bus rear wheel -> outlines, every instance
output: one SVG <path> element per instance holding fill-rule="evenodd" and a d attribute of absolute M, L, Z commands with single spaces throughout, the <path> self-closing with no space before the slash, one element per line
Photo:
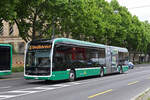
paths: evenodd
<path fill-rule="evenodd" d="M 121 66 L 120 69 L 119 73 L 122 74 L 123 74 L 123 68 Z"/>
<path fill-rule="evenodd" d="M 76 76 L 75 75 L 75 71 L 73 70 L 71 70 L 69 76 L 69 81 L 71 82 L 75 80 Z"/>

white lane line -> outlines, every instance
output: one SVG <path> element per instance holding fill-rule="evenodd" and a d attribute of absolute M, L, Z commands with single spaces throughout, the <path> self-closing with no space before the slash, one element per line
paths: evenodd
<path fill-rule="evenodd" d="M 23 93 L 25 94 L 15 95 L 7 95 L 7 98 L 4 94 L 4 96 L 0 95 L 0 100 L 8 99 L 9 98 L 13 98 L 21 96 L 28 95 L 32 93 Z M 1 98 L 2 97 L 4 98 Z"/>
<path fill-rule="evenodd" d="M 83 83 L 74 82 L 70 82 L 72 84 L 76 84 L 74 85 L 78 84 L 76 85 L 81 84 Z"/>
<path fill-rule="evenodd" d="M 16 96 L 18 95 L 0 95 L 0 98 L 11 98 Z"/>
<path fill-rule="evenodd" d="M 17 90 L 15 91 L 10 91 L 7 93 L 34 93 L 39 91 L 21 91 Z"/>
<path fill-rule="evenodd" d="M 48 86 L 60 87 L 64 87 L 69 86 L 71 85 L 60 84 L 56 84 L 58 85 L 50 85 Z"/>
<path fill-rule="evenodd" d="M 37 87 L 32 89 L 38 89 L 51 90 L 56 88 L 46 87 Z"/>
<path fill-rule="evenodd" d="M 50 85 L 38 87 L 29 88 L 16 90 L 12 91 L 2 92 L 0 92 L 0 100 L 11 98 L 16 97 L 22 96 L 29 95 L 33 93 L 45 92 L 46 91 L 51 90 L 58 89 L 66 87 L 75 85 L 82 84 L 82 83 L 73 82 L 69 82 L 72 84 L 66 83 L 68 84 L 60 84 Z M 17 94 L 13 95 L 6 95 L 10 93 L 19 93 L 16 95 Z"/>
<path fill-rule="evenodd" d="M 29 95 L 32 93 L 36 93 L 48 91 L 47 89 L 39 91 L 35 92 L 31 92 L 31 91 L 25 93 L 25 92 L 21 94 L 15 95 L 11 96 L 13 95 L 9 95 L 6 97 L 2 96 L 4 95 L 0 95 L 0 97 L 4 97 L 5 98 L 0 99 L 1 100 L 9 98 L 18 97 L 22 96 Z M 62 87 L 57 87 L 55 88 L 51 88 L 51 89 L 64 88 Z M 6 92 L 8 93 L 12 92 L 10 91 Z M 36 87 L 39 88 L 40 88 L 40 87 Z M 34 88 L 29 88 L 32 89 Z M 17 91 L 19 91 L 18 89 Z M 42 88 L 43 87 L 41 87 L 41 88 Z M 50 88 L 49 89 L 50 91 Z"/>

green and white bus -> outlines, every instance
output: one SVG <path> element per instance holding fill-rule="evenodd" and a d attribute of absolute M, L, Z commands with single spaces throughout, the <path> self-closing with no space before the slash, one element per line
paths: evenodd
<path fill-rule="evenodd" d="M 71 39 L 65 38 L 55 38 L 57 39 L 49 40 L 40 40 L 30 41 L 28 44 L 27 42 L 25 58 L 24 73 L 24 78 L 27 79 L 48 80 L 59 80 L 70 79 L 68 80 L 73 81 L 77 78 L 83 77 L 92 76 L 96 75 L 103 76 L 106 74 L 118 72 L 122 73 L 128 70 L 128 66 L 124 63 L 127 60 L 128 56 L 128 50 L 125 48 L 110 46 L 99 44 L 88 42 Z"/>
<path fill-rule="evenodd" d="M 11 74 L 12 64 L 12 46 L 9 44 L 0 44 L 0 76 L 4 75 L 8 75 Z"/>

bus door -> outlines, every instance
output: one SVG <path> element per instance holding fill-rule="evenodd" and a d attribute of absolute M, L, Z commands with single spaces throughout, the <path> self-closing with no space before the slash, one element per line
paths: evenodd
<path fill-rule="evenodd" d="M 118 62 L 117 63 L 118 55 L 118 50 L 116 49 L 112 49 L 111 52 L 111 60 L 112 72 L 117 72 L 117 68 Z"/>
<path fill-rule="evenodd" d="M 106 50 L 106 71 L 107 73 L 111 73 L 111 51 L 110 47 L 107 47 Z"/>

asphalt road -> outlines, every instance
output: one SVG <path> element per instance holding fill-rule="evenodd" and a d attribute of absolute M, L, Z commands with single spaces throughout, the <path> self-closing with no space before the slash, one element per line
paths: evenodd
<path fill-rule="evenodd" d="M 9 100 L 130 100 L 134 98 L 137 95 L 145 90 L 150 87 L 150 65 L 137 65 L 139 66 L 134 69 L 130 70 L 127 72 L 123 74 L 119 74 L 107 75 L 103 77 L 91 77 L 79 79 L 78 80 L 74 82 L 60 81 L 53 82 L 49 82 L 34 80 L 24 80 L 23 77 L 23 73 L 11 74 L 13 75 L 0 77 L 0 100 L 4 100 L 2 99 Z"/>

